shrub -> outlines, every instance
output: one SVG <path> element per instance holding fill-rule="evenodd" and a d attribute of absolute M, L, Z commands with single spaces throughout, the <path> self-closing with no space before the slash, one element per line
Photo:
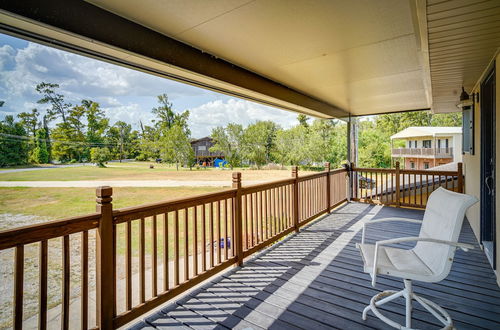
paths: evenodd
<path fill-rule="evenodd" d="M 92 148 L 90 151 L 91 162 L 95 163 L 97 166 L 101 167 L 105 167 L 104 163 L 110 160 L 111 160 L 111 153 L 109 149 L 107 148 Z"/>

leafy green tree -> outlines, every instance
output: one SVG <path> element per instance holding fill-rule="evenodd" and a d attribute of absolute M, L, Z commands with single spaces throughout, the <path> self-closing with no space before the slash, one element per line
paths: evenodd
<path fill-rule="evenodd" d="M 437 114 L 433 114 L 431 122 L 431 126 L 454 127 L 458 127 L 462 126 L 462 112 L 453 112 L 455 113 Z"/>
<path fill-rule="evenodd" d="M 378 125 L 371 121 L 362 121 L 360 124 L 358 146 L 358 161 L 360 167 L 381 168 L 387 168 L 391 166 L 390 135 L 386 132 L 382 131 L 377 128 Z"/>
<path fill-rule="evenodd" d="M 109 119 L 105 115 L 104 111 L 101 109 L 99 104 L 90 100 L 82 100 L 81 105 L 77 108 L 80 108 L 83 112 L 86 119 L 87 124 L 86 131 L 86 141 L 91 145 L 102 144 L 105 139 L 105 133 L 109 127 Z"/>
<path fill-rule="evenodd" d="M 33 137 L 35 137 L 36 133 L 39 123 L 39 116 L 40 114 L 36 108 L 35 108 L 28 112 L 23 112 L 17 115 L 26 131 L 27 132 Z"/>
<path fill-rule="evenodd" d="M 35 146 L 32 152 L 31 159 L 32 162 L 40 164 L 44 164 L 49 162 L 49 155 L 47 147 L 46 135 L 47 135 L 44 128 L 41 128 L 36 131 L 35 144 Z"/>
<path fill-rule="evenodd" d="M 176 164 L 176 169 L 179 170 L 179 165 L 184 164 L 190 167 L 192 166 L 191 162 L 193 161 L 194 157 L 194 152 L 191 146 L 189 138 L 183 128 L 179 125 L 174 125 L 164 133 L 161 140 L 160 155 L 164 161 L 174 163 Z"/>
<path fill-rule="evenodd" d="M 47 104 L 51 106 L 47 110 L 47 121 L 51 121 L 59 117 L 61 118 L 63 122 L 66 122 L 68 112 L 71 107 L 71 103 L 66 103 L 62 94 L 58 94 L 56 89 L 60 88 L 58 84 L 42 82 L 36 86 L 35 90 L 43 96 L 38 102 L 40 104 Z"/>
<path fill-rule="evenodd" d="M 14 117 L 8 114 L 0 124 L 0 167 L 26 164 L 28 161 L 28 147 L 27 140 L 29 139 L 23 125 L 19 122 L 15 122 Z"/>
<path fill-rule="evenodd" d="M 309 117 L 303 114 L 300 114 L 297 117 L 298 122 L 299 120 L 299 124 L 306 128 L 310 127 L 309 126 L 309 122 L 308 124 Z"/>
<path fill-rule="evenodd" d="M 263 165 L 271 161 L 271 152 L 273 148 L 276 134 L 278 127 L 276 124 L 270 121 L 257 121 L 257 122 L 248 126 L 244 131 L 242 137 L 242 153 L 244 158 L 257 165 L 258 168 Z"/>
<path fill-rule="evenodd" d="M 308 148 L 307 137 L 308 139 L 308 129 L 302 125 L 298 125 L 287 130 L 279 130 L 276 135 L 275 143 L 272 152 L 274 159 L 283 165 L 288 164 L 292 165 L 309 164 L 311 161 L 310 152 Z"/>
<path fill-rule="evenodd" d="M 121 160 L 125 158 L 132 158 L 136 156 L 139 148 L 138 141 L 138 131 L 132 130 L 132 126 L 122 121 L 118 121 L 111 127 L 109 129 L 106 134 L 106 141 L 111 147 L 111 152 L 114 158 Z"/>
<path fill-rule="evenodd" d="M 152 113 L 158 118 L 155 122 L 155 128 L 166 133 L 165 129 L 169 129 L 176 125 L 180 126 L 185 132 L 188 137 L 190 135 L 190 131 L 188 126 L 189 112 L 187 110 L 181 113 L 176 113 L 173 109 L 173 104 L 169 102 L 167 94 L 162 94 L 157 97 L 160 105 L 152 110 Z"/>
<path fill-rule="evenodd" d="M 97 166 L 102 167 L 106 167 L 104 163 L 110 160 L 111 160 L 111 153 L 108 148 L 104 147 L 104 148 L 95 147 L 90 149 L 90 154 L 91 162 L 95 163 Z"/>
<path fill-rule="evenodd" d="M 241 152 L 241 148 L 243 133 L 243 129 L 242 125 L 237 124 L 233 123 L 229 123 L 226 127 L 217 127 L 212 130 L 211 136 L 213 140 L 214 144 L 210 149 L 210 151 L 215 152 L 222 152 L 231 169 L 240 165 L 242 158 Z"/>
<path fill-rule="evenodd" d="M 88 147 L 85 131 L 86 127 L 83 119 L 85 118 L 86 110 L 84 106 L 74 106 L 68 111 L 67 120 L 59 123 L 56 126 L 51 132 L 51 136 L 53 140 L 52 147 L 52 156 L 57 160 L 62 162 L 77 161 L 82 161 L 82 159 L 88 157 Z"/>

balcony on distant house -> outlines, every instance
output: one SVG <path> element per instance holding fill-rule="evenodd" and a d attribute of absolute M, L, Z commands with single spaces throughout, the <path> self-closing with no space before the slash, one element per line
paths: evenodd
<path fill-rule="evenodd" d="M 393 157 L 399 157 L 434 158 L 438 159 L 439 158 L 453 158 L 453 148 L 392 148 L 391 155 Z"/>

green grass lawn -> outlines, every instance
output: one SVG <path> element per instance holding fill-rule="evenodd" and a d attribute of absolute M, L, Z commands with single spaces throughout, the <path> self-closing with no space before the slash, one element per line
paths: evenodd
<path fill-rule="evenodd" d="M 31 171 L 4 173 L 0 172 L 0 181 L 71 181 L 94 180 L 150 180 L 209 181 L 224 181 L 231 182 L 232 172 L 237 171 L 241 171 L 243 180 L 270 181 L 285 178 L 289 178 L 292 173 L 288 170 L 254 170 L 246 168 L 236 168 L 233 170 L 224 170 L 211 168 L 190 170 L 185 168 L 177 170 L 173 167 L 165 164 L 156 164 L 148 162 L 132 162 L 130 163 L 110 163 L 107 168 L 101 168 L 94 166 L 82 166 L 52 169 L 46 169 Z M 307 171 L 302 171 L 301 174 L 314 173 Z M 150 169 L 149 164 L 154 164 L 154 168 Z"/>
<path fill-rule="evenodd" d="M 21 214 L 25 214 L 51 218 L 55 219 L 85 214 L 95 212 L 95 189 L 89 188 L 6 188 L 0 187 L 0 209 L 2 213 Z M 120 208 L 176 198 L 194 196 L 193 195 L 222 190 L 221 188 L 207 187 L 184 187 L 162 188 L 124 187 L 118 187 L 113 189 L 113 200 L 114 208 Z"/>

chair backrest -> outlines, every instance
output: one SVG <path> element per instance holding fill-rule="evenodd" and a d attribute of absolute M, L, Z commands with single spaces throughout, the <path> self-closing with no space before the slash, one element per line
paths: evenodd
<path fill-rule="evenodd" d="M 440 187 L 429 196 L 420 232 L 419 237 L 431 238 L 455 242 L 458 242 L 459 235 L 461 230 L 466 210 L 478 201 L 478 199 L 469 195 L 453 192 Z M 454 255 L 455 248 L 448 245 L 428 242 L 418 242 L 413 250 L 419 257 L 433 272 L 435 277 L 439 280 L 444 279 L 450 271 Z"/>

